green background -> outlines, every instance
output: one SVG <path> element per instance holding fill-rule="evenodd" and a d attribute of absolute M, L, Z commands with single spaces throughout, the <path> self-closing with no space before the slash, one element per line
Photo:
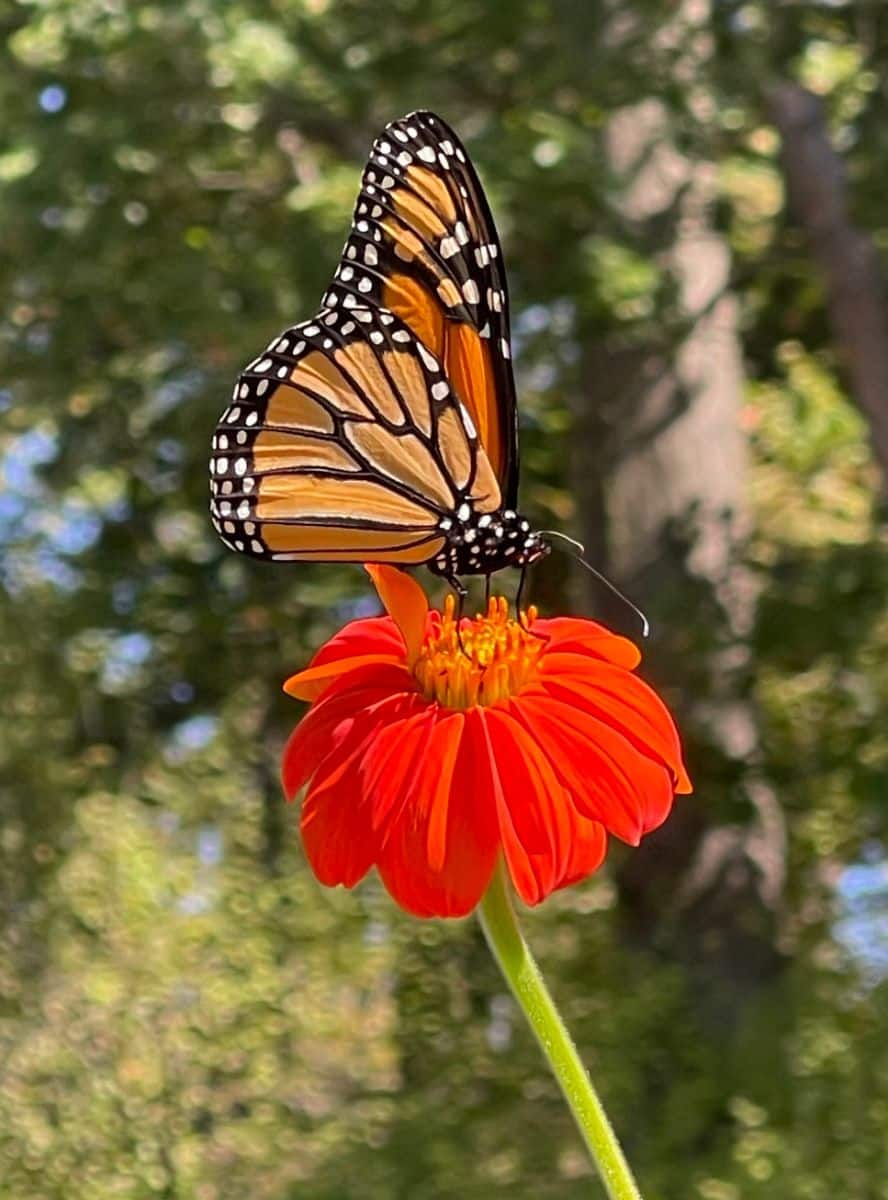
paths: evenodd
<path fill-rule="evenodd" d="M 271 3 L 5 0 L 0 5 L 0 450 L 3 607 L 0 611 L 0 1196 L 13 1200 L 570 1197 L 600 1194 L 569 1118 L 485 951 L 476 922 L 416 922 L 397 911 L 373 878 L 353 893 L 324 891 L 308 872 L 276 778 L 279 749 L 301 711 L 279 685 L 371 593 L 359 568 L 276 568 L 241 560 L 216 541 L 206 513 L 208 442 L 238 370 L 281 328 L 312 313 L 337 261 L 369 142 L 387 120 L 418 106 L 437 110 L 461 132 L 487 185 L 508 260 L 522 413 L 523 505 L 538 524 L 583 534 L 656 620 L 647 669 L 680 714 L 697 795 L 639 852 L 615 848 L 598 876 L 525 915 L 525 928 L 650 1198 L 888 1198 L 888 871 L 884 852 L 888 698 L 888 550 L 880 474 L 836 339 L 827 286 L 809 236 L 790 208 L 769 97 L 790 80 L 822 99 L 823 124 L 847 179 L 849 215 L 877 253 L 888 252 L 888 18 L 883 5 L 549 0 L 277 0 Z M 697 319 L 682 312 L 671 255 L 686 218 L 668 202 L 644 222 L 628 218 L 607 137 L 614 118 L 642 101 L 656 106 L 660 144 L 709 180 L 704 222 L 724 252 L 742 363 L 734 418 L 748 456 L 735 481 L 746 532 L 724 560 L 755 594 L 746 626 L 725 640 L 718 580 L 690 569 L 694 536 L 671 525 L 657 530 L 663 557 L 646 571 L 619 570 L 629 536 L 604 528 L 567 451 L 584 438 L 606 508 L 609 457 L 577 412 L 618 433 L 630 416 L 597 354 L 672 362 Z M 600 612 L 605 608 L 553 557 L 533 577 L 544 610 Z M 732 745 L 725 714 L 743 709 L 753 743 Z"/>

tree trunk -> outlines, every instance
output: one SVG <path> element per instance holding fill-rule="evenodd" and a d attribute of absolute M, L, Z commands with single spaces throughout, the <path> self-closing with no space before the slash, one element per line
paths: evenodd
<path fill-rule="evenodd" d="M 750 519 L 745 498 L 747 453 L 741 422 L 742 369 L 735 300 L 728 291 L 729 250 L 709 222 L 715 175 L 710 163 L 690 161 L 671 141 L 667 110 L 658 101 L 647 100 L 618 113 L 607 130 L 606 154 L 617 185 L 613 202 L 639 244 L 666 243 L 656 259 L 674 279 L 682 334 L 633 344 L 615 333 L 584 338 L 584 387 L 576 408 L 575 483 L 587 544 L 617 583 L 648 611 L 653 627 L 645 665 L 647 676 L 669 681 L 672 701 L 690 738 L 690 770 L 699 777 L 696 797 L 680 799 L 667 825 L 627 856 L 617 878 L 629 930 L 646 943 L 667 944 L 689 962 L 697 979 L 716 988 L 722 1018 L 726 990 L 738 1003 L 776 965 L 775 922 L 783 879 L 784 839 L 780 808 L 760 769 L 757 715 L 748 695 L 750 665 L 747 641 L 755 616 L 756 586 L 741 557 Z M 717 813 L 739 801 L 749 815 L 748 824 L 719 825 Z M 606 617 L 626 629 L 626 614 L 609 602 Z M 601 591 L 590 584 L 594 609 L 601 611 Z"/>
<path fill-rule="evenodd" d="M 795 83 L 784 82 L 770 90 L 769 107 L 782 140 L 782 161 L 791 208 L 806 234 L 823 281 L 834 341 L 849 380 L 851 392 L 870 427 L 871 443 L 883 475 L 883 491 L 888 489 L 888 320 L 879 254 L 873 240 L 853 226 L 848 209 L 844 163 L 831 145 L 822 100 Z"/>

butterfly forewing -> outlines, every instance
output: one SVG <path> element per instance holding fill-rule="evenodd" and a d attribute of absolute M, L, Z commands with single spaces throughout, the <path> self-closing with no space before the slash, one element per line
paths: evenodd
<path fill-rule="evenodd" d="M 419 111 L 390 124 L 375 141 L 363 177 L 351 231 L 335 276 L 323 304 L 339 309 L 368 304 L 381 306 L 399 315 L 443 365 L 450 384 L 469 411 L 508 507 L 516 503 L 518 462 L 515 390 L 510 357 L 508 298 L 502 254 L 496 230 L 477 175 L 458 136 L 436 115 Z"/>
<path fill-rule="evenodd" d="M 285 331 L 243 371 L 215 432 L 211 465 L 212 518 L 219 534 L 230 548 L 272 560 L 327 560 L 420 563 L 433 559 L 441 549 L 450 517 L 468 500 L 478 512 L 495 512 L 502 502 L 498 481 L 465 407 L 448 382 L 443 365 L 400 317 L 382 308 L 350 302 L 323 309 L 317 317 Z"/>

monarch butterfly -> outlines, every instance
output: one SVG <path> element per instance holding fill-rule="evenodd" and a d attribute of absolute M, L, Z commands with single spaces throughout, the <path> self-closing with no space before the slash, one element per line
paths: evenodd
<path fill-rule="evenodd" d="M 243 371 L 215 431 L 211 464 L 211 513 L 215 527 L 229 548 L 274 561 L 359 561 L 428 566 L 464 595 L 460 574 L 489 575 L 507 566 L 526 567 L 549 552 L 549 542 L 517 512 L 518 457 L 516 398 L 510 356 L 508 298 L 501 246 L 479 179 L 458 136 L 437 115 L 420 110 L 390 123 L 373 143 L 341 261 L 317 315 L 280 333 Z"/>

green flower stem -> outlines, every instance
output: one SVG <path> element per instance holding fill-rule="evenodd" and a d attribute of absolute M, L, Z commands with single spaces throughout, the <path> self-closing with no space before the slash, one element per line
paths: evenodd
<path fill-rule="evenodd" d="M 614 1132 L 573 1042 L 557 1010 L 517 923 L 503 866 L 501 861 L 479 907 L 481 924 L 491 950 L 539 1042 L 572 1112 L 611 1200 L 641 1200 L 641 1196 Z"/>

